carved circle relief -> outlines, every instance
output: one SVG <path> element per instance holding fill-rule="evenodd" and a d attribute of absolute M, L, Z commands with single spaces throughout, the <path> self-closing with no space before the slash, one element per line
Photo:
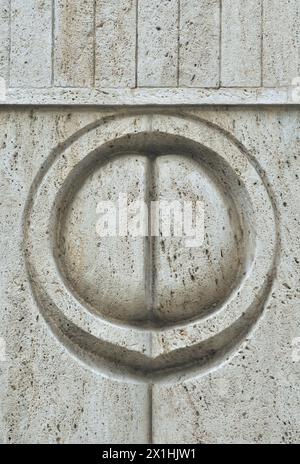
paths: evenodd
<path fill-rule="evenodd" d="M 54 334 L 78 359 L 107 375 L 129 379 L 156 382 L 173 382 L 208 371 L 234 352 L 255 324 L 261 314 L 271 286 L 277 250 L 277 230 L 272 200 L 258 166 L 238 141 L 220 128 L 200 119 L 185 115 L 147 113 L 111 117 L 95 122 L 56 148 L 46 161 L 32 186 L 25 213 L 26 262 L 32 288 L 42 314 Z M 186 247 L 185 237 L 144 236 L 132 237 L 100 237 L 96 229 L 98 202 L 108 199 L 115 204 L 124 191 L 128 197 L 128 205 L 137 200 L 148 202 L 158 200 L 201 202 L 204 208 L 203 240 L 200 246 Z"/>

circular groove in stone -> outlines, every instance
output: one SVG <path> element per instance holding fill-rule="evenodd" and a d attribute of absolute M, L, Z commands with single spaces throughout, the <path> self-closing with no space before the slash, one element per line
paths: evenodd
<path fill-rule="evenodd" d="M 117 115 L 98 121 L 79 131 L 63 144 L 58 146 L 45 162 L 32 185 L 24 213 L 24 245 L 27 270 L 35 299 L 48 326 L 61 343 L 80 361 L 105 375 L 126 380 L 160 382 L 177 382 L 194 375 L 207 372 L 219 365 L 233 353 L 250 332 L 261 315 L 272 285 L 278 252 L 278 229 L 275 217 L 275 208 L 266 178 L 260 174 L 259 165 L 232 136 L 213 124 L 188 115 L 150 114 Z M 237 183 L 229 181 L 235 206 L 241 205 L 240 221 L 251 228 L 252 240 L 245 240 L 245 261 L 246 273 L 226 301 L 217 309 L 193 321 L 164 326 L 150 331 L 144 327 L 113 323 L 100 315 L 94 314 L 91 307 L 87 308 L 66 285 L 66 278 L 57 265 L 60 258 L 57 254 L 59 209 L 64 193 L 72 191 L 69 181 L 75 180 L 69 173 L 81 172 L 83 167 L 100 157 L 104 160 L 109 148 L 118 139 L 131 137 L 135 134 L 142 134 L 143 145 L 134 144 L 138 153 L 144 150 L 144 135 L 150 132 L 153 143 L 153 133 L 167 134 L 168 138 L 184 139 L 184 145 L 197 143 L 204 153 L 218 154 L 236 175 Z M 165 148 L 160 152 L 161 138 L 156 149 L 158 155 L 175 152 Z M 214 168 L 216 163 L 210 164 L 213 157 L 205 156 L 209 168 Z M 224 179 L 229 178 L 225 168 Z M 177 145 L 176 153 L 182 152 Z M 71 203 L 65 197 L 66 205 Z"/>

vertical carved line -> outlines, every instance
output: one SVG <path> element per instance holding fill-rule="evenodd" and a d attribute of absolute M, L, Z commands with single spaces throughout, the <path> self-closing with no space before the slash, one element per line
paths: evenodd
<path fill-rule="evenodd" d="M 219 28 L 220 32 L 219 37 L 219 88 L 221 88 L 222 84 L 222 21 L 223 11 L 222 4 L 222 0 L 220 0 L 219 12 L 220 16 L 219 23 L 220 21 Z"/>

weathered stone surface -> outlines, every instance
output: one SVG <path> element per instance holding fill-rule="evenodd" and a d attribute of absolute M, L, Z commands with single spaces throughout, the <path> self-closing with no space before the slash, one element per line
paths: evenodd
<path fill-rule="evenodd" d="M 230 0 L 226 0 L 222 2 L 222 38 L 221 36 L 222 50 L 221 86 L 258 87 L 261 85 L 261 68 L 262 14 L 262 4 L 263 0 L 241 0 L 237 2 Z"/>
<path fill-rule="evenodd" d="M 28 0 L 25 2 L 22 0 L 11 0 L 11 22 L 10 85 L 13 87 L 23 87 L 38 88 L 51 86 L 52 78 L 52 0 Z"/>
<path fill-rule="evenodd" d="M 226 112 L 202 111 L 201 116 L 229 131 L 242 141 L 263 171 L 265 180 L 270 186 L 275 203 L 276 213 L 278 220 L 278 232 L 281 238 L 280 252 L 269 298 L 259 322 L 234 356 L 217 369 L 205 376 L 197 378 L 188 383 L 168 387 L 154 386 L 155 409 L 157 413 L 153 426 L 155 432 L 154 441 L 160 443 L 194 442 L 211 443 L 299 443 L 299 378 L 300 374 L 299 353 L 299 225 L 299 202 L 295 202 L 294 198 L 299 198 L 299 144 L 293 134 L 299 132 L 299 112 L 282 110 L 273 111 L 234 111 Z M 168 424 L 162 419 L 168 417 Z"/>
<path fill-rule="evenodd" d="M 264 32 L 263 45 L 263 86 L 267 87 L 278 86 L 291 85 L 292 81 L 300 75 L 300 6 L 298 0 L 284 0 L 279 2 L 276 0 L 265 0 L 263 12 L 263 28 Z"/>
<path fill-rule="evenodd" d="M 299 112 L 291 109 L 220 109 L 168 111 L 81 111 L 73 109 L 1 111 L 1 204 L 2 302 L 0 337 L 6 342 L 6 358 L 1 360 L 1 441 L 6 442 L 88 443 L 181 442 L 187 443 L 208 442 L 297 442 L 299 438 L 299 417 L 297 413 L 299 374 L 296 345 L 299 329 L 297 270 L 299 239 L 295 224 L 299 218 L 299 204 L 289 200 L 299 196 L 296 132 L 299 127 Z M 97 237 L 97 203 L 102 200 L 114 200 L 126 190 L 130 203 L 136 199 L 203 199 L 205 206 L 205 240 L 201 246 L 191 248 L 178 238 Z"/>
<path fill-rule="evenodd" d="M 299 126 L 299 1 L 252 0 L 247 2 L 191 0 L 153 2 L 135 1 L 3 0 L 0 9 L 0 76 L 7 82 L 0 81 L 0 254 L 1 258 L 0 357 L 0 443 L 298 443 L 300 438 L 299 390 L 300 368 L 299 276 Z"/>
<path fill-rule="evenodd" d="M 6 341 L 6 362 L 1 351 L 0 373 L 1 411 L 0 438 L 3 443 L 67 443 L 77 442 L 98 443 L 147 442 L 148 426 L 148 392 L 145 386 L 116 382 L 112 379 L 105 379 L 71 357 L 69 352 L 50 333 L 30 292 L 30 284 L 27 278 L 24 259 L 23 213 L 30 185 L 54 146 L 70 137 L 83 125 L 88 124 L 98 118 L 98 112 L 76 114 L 71 111 L 46 112 L 42 110 L 37 112 L 26 111 L 14 112 L 1 112 L 1 259 L 4 271 L 1 275 L 1 312 L 0 337 Z"/>
<path fill-rule="evenodd" d="M 182 0 L 180 4 L 179 65 L 179 86 L 188 87 L 206 87 L 213 88 L 219 86 L 220 77 L 219 73 L 220 69 L 220 2 L 217 0 Z"/>
<path fill-rule="evenodd" d="M 81 0 L 74 2 L 67 0 L 55 0 L 54 9 L 54 78 L 54 85 L 64 87 L 92 87 L 94 84 L 94 39 L 95 33 L 94 0 Z"/>
<path fill-rule="evenodd" d="M 100 90 L 77 88 L 28 89 L 8 89 L 6 96 L 5 103 L 13 105 L 74 105 L 74 104 L 86 106 L 95 105 L 136 105 L 140 106 L 145 105 L 151 105 L 155 106 L 162 105 L 192 105 L 196 102 L 200 105 L 279 105 L 287 103 L 291 105 L 298 105 L 299 97 L 299 87 L 286 87 L 278 88 L 250 88 L 210 89 L 188 88 L 148 88 L 126 89 L 116 89 L 108 88 Z"/>
<path fill-rule="evenodd" d="M 138 86 L 143 87 L 172 87 L 177 86 L 178 64 L 178 58 L 177 54 L 178 48 L 178 0 L 161 0 L 150 2 L 146 0 L 140 0 L 138 3 L 138 51 L 137 62 Z"/>
<path fill-rule="evenodd" d="M 159 2 L 124 0 L 118 2 L 83 0 L 74 3 L 66 0 L 45 1 L 37 0 L 3 0 L 1 7 L 0 73 L 8 82 L 8 104 L 40 103 L 87 104 L 169 104 L 174 97 L 174 104 L 234 104 L 299 103 L 299 96 L 291 98 L 293 87 L 298 85 L 300 40 L 299 33 L 299 0 L 253 0 L 249 1 L 167 0 Z M 49 89 L 47 99 L 42 94 L 42 89 Z M 154 87 L 158 89 L 156 101 L 156 93 L 150 93 Z M 21 94 L 16 89 L 24 90 Z"/>
<path fill-rule="evenodd" d="M 96 88 L 107 87 L 113 87 L 118 88 L 126 87 L 133 88 L 136 84 L 136 0 L 120 0 L 117 2 L 111 2 L 111 0 L 104 0 L 96 3 L 95 22 L 95 84 Z"/>
<path fill-rule="evenodd" d="M 8 82 L 9 60 L 9 12 L 10 14 L 9 0 L 2 0 L 0 8 L 0 66 L 0 77 L 5 79 L 6 83 Z"/>

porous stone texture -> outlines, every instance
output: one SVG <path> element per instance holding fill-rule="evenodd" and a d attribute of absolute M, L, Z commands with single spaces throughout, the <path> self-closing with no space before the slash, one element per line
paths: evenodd
<path fill-rule="evenodd" d="M 25 2 L 22 0 L 11 0 L 10 5 L 9 65 L 9 79 L 7 87 L 40 88 L 51 86 L 52 80 L 52 8 L 52 4 L 51 0 L 29 0 Z"/>
<path fill-rule="evenodd" d="M 299 0 L 117 0 L 2 0 L 0 7 L 0 262 L 0 443 L 296 443 L 300 441 L 300 405 L 299 225 L 300 25 Z M 142 217 L 137 214 L 136 203 L 199 204 L 199 217 L 194 218 L 197 235 L 148 233 L 140 226 L 153 218 L 141 205 Z M 120 198 L 128 210 L 132 233 L 99 234 L 107 225 L 126 224 L 119 213 L 105 217 L 100 202 L 109 202 L 111 212 Z"/>
<path fill-rule="evenodd" d="M 94 12 L 94 0 L 81 0 L 74 2 L 62 0 L 55 0 L 53 4 L 54 13 L 53 38 L 53 74 L 52 78 L 55 86 L 60 87 L 89 87 L 94 85 L 94 29 L 95 25 Z"/>
<path fill-rule="evenodd" d="M 1 441 L 5 443 L 287 443 L 299 442 L 299 278 L 299 188 L 299 111 L 291 108 L 233 108 L 211 107 L 206 109 L 126 109 L 118 110 L 42 109 L 2 109 L 1 114 L 1 284 L 2 296 L 0 336 L 6 345 L 6 354 L 1 359 Z M 198 247 L 188 247 L 182 237 L 98 237 L 96 231 L 98 201 L 115 200 L 125 190 L 130 204 L 134 199 L 201 199 L 204 204 L 204 242 Z"/>
<path fill-rule="evenodd" d="M 223 40 L 222 43 L 222 59 L 221 82 L 222 86 L 255 86 L 259 87 L 261 84 L 261 58 L 262 36 L 262 8 L 263 0 L 241 0 L 238 2 L 230 0 L 223 0 L 222 5 L 223 10 L 222 21 Z M 231 63 L 235 63 L 234 67 Z"/>
<path fill-rule="evenodd" d="M 67 0 L 2 0 L 0 7 L 0 76 L 6 81 L 7 93 L 4 99 L 0 93 L 0 102 L 11 104 L 102 104 L 106 105 L 131 104 L 257 104 L 299 103 L 299 98 L 289 98 L 300 72 L 300 16 L 298 0 L 164 0 L 157 1 L 141 0 L 81 0 L 74 2 Z"/>

